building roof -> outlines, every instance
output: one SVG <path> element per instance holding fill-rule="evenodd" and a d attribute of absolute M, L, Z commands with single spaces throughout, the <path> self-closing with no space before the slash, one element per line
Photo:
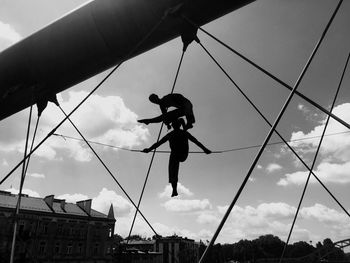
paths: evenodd
<path fill-rule="evenodd" d="M 88 217 L 101 218 L 107 219 L 109 215 L 106 215 L 93 209 L 90 209 L 89 214 L 81 207 L 77 204 L 71 203 L 66 203 L 65 200 L 61 200 L 52 198 L 52 202 L 48 203 L 44 198 L 31 197 L 27 195 L 22 195 L 21 200 L 21 204 L 20 209 L 22 210 L 40 212 L 52 214 L 68 215 L 72 216 Z M 0 191 L 0 208 L 4 208 L 15 209 L 17 204 L 18 196 L 5 191 Z"/>
<path fill-rule="evenodd" d="M 135 245 L 153 245 L 157 242 L 154 240 L 129 240 L 129 242 L 126 240 L 124 240 L 120 243 L 130 245 L 130 246 Z"/>

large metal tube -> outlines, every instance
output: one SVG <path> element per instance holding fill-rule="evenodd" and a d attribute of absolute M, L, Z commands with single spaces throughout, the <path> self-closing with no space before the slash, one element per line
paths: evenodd
<path fill-rule="evenodd" d="M 72 86 L 119 63 L 162 17 L 168 9 L 183 4 L 182 11 L 197 24 L 202 25 L 249 3 L 255 0 L 147 0 L 95 0 L 70 13 L 0 53 L 0 120 L 5 118 L 33 104 L 38 100 L 51 94 L 55 94 Z M 186 25 L 180 17 L 171 16 L 167 18 L 137 51 L 133 56 L 140 54 L 172 39 L 178 36 Z"/>

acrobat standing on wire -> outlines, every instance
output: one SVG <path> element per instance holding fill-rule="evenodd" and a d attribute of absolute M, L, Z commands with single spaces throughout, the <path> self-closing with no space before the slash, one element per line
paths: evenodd
<path fill-rule="evenodd" d="M 171 197 L 178 196 L 177 187 L 179 168 L 179 164 L 187 159 L 189 151 L 189 145 L 188 141 L 190 140 L 203 150 L 206 154 L 210 154 L 212 152 L 208 149 L 193 136 L 185 130 L 181 129 L 181 125 L 184 126 L 184 119 L 177 119 L 172 122 L 173 131 L 172 131 L 167 134 L 161 139 L 150 147 L 145 149 L 141 152 L 147 153 L 155 149 L 167 141 L 169 141 L 171 151 L 169 159 L 168 171 L 169 175 L 169 182 L 172 186 L 172 193 Z"/>
<path fill-rule="evenodd" d="M 162 115 L 153 118 L 145 119 L 141 119 L 137 122 L 143 123 L 147 125 L 150 123 L 155 123 L 164 122 L 167 126 L 169 130 L 171 127 L 170 123 L 181 117 L 186 117 L 186 124 L 184 127 L 185 131 L 193 127 L 193 123 L 195 123 L 195 118 L 193 112 L 193 107 L 191 102 L 181 94 L 176 93 L 172 93 L 164 96 L 165 97 L 160 98 L 155 94 L 150 94 L 149 99 L 153 104 L 158 104 L 161 110 Z M 176 109 L 169 111 L 168 110 L 169 107 L 175 107 Z"/>

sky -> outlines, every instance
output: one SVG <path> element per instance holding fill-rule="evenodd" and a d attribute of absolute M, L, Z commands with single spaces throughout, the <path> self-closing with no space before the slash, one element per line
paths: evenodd
<path fill-rule="evenodd" d="M 177 234 L 198 240 L 210 240 L 218 225 L 244 179 L 259 149 L 255 148 L 212 154 L 192 154 L 180 165 L 178 198 L 171 198 L 167 172 L 168 154 L 156 153 L 140 208 L 159 235 Z M 142 125 L 136 120 L 159 115 L 159 108 L 148 101 L 149 94 L 156 93 L 162 96 L 170 93 L 182 48 L 182 41 L 178 38 L 125 62 L 71 118 L 88 140 L 125 148 L 138 150 L 148 147 L 156 141 L 160 124 Z M 205 29 L 285 82 L 293 86 L 331 16 L 337 1 L 329 0 L 259 0 L 204 26 Z M 199 45 L 191 44 L 185 55 L 175 89 L 193 102 L 196 122 L 190 133 L 214 152 L 262 144 L 270 128 L 212 61 Z M 52 194 L 69 202 L 93 198 L 93 209 L 106 213 L 112 202 L 116 218 L 116 232 L 124 237 L 128 234 L 135 210 L 118 186 L 83 142 L 53 135 L 31 158 L 23 192 L 35 197 L 44 197 Z M 308 174 L 306 169 L 284 144 L 275 144 L 266 147 L 216 242 L 231 243 L 244 239 L 253 239 L 265 234 L 275 234 L 285 242 Z M 345 0 L 326 37 L 297 90 L 329 110 L 349 52 L 350 0 Z M 329 237 L 334 241 L 350 238 L 350 219 L 316 180 L 311 178 L 291 238 L 291 242 L 302 240 L 315 243 Z M 14 1 L 0 0 L 0 50 L 5 49 L 86 2 L 85 0 L 18 0 Z M 268 119 L 273 122 L 287 98 L 289 91 L 199 31 L 200 40 Z M 348 211 L 350 206 L 349 190 L 350 180 L 350 132 L 344 127 L 331 119 L 315 165 L 315 173 Z M 295 95 L 276 128 L 310 167 L 326 120 L 326 115 Z M 133 200 L 137 204 L 151 158 L 150 154 L 92 145 Z M 3 178 L 23 157 L 29 108 L 0 122 L 0 173 Z M 108 74 L 108 70 L 59 94 L 58 98 L 63 109 L 68 112 Z M 333 113 L 350 124 L 350 69 L 347 69 Z M 56 106 L 50 104 L 41 117 L 36 142 L 43 138 L 64 117 Z M 14 193 L 19 190 L 20 168 L 0 188 Z M 149 237 L 154 233 L 138 216 L 133 233 Z M 68 122 L 58 129 L 56 133 L 80 138 Z M 273 134 L 270 142 L 280 142 L 279 138 Z M 200 150 L 193 144 L 189 147 L 194 151 Z M 168 150 L 169 146 L 165 144 L 159 149 Z M 34 131 L 35 117 L 30 125 Z"/>

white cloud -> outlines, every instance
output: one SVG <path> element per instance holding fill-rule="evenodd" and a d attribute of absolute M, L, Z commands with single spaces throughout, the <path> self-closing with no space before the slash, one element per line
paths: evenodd
<path fill-rule="evenodd" d="M 169 200 L 163 204 L 162 204 L 166 209 L 166 210 L 174 212 L 192 212 L 202 210 L 209 209 L 212 207 L 208 199 L 198 200 L 195 199 L 193 200 L 173 199 Z"/>
<path fill-rule="evenodd" d="M 330 119 L 327 129 L 326 135 L 329 134 L 337 133 L 337 135 L 327 136 L 324 137 L 323 142 L 321 146 L 321 154 L 326 155 L 330 155 L 340 161 L 350 161 L 350 133 L 345 133 L 348 131 L 346 127 L 334 120 Z M 291 138 L 290 144 L 298 149 L 299 152 L 306 154 L 314 151 L 314 150 L 318 145 L 320 138 L 311 139 L 305 140 L 299 140 L 301 139 L 321 136 L 325 124 L 325 120 L 323 120 L 321 125 L 316 126 L 315 128 L 308 133 L 305 133 L 301 131 L 293 132 Z M 345 121 L 345 122 L 350 123 L 350 103 L 344 103 L 334 108 L 333 113 L 337 116 Z"/>
<path fill-rule="evenodd" d="M 343 212 L 340 212 L 336 210 L 332 209 L 329 208 L 321 204 L 316 204 L 313 206 L 309 207 L 305 207 L 300 210 L 300 213 L 303 218 L 314 220 L 324 223 L 328 225 L 338 224 L 341 225 L 350 225 L 349 217 Z"/>
<path fill-rule="evenodd" d="M 276 163 L 273 163 L 269 164 L 266 168 L 266 170 L 270 173 L 271 173 L 275 171 L 281 170 L 282 168 L 282 166 Z"/>
<path fill-rule="evenodd" d="M 103 213 L 107 214 L 109 210 L 111 204 L 113 205 L 114 211 L 115 216 L 119 218 L 120 217 L 127 215 L 131 213 L 133 209 L 133 205 L 127 200 L 123 197 L 119 195 L 114 191 L 103 188 L 100 192 L 98 196 L 93 198 L 92 207 L 93 208 Z"/>
<path fill-rule="evenodd" d="M 7 161 L 4 159 L 2 161 L 2 165 L 7 167 L 9 165 Z"/>
<path fill-rule="evenodd" d="M 92 198 L 92 208 L 102 213 L 107 214 L 110 208 L 111 203 L 113 205 L 115 216 L 119 218 L 127 215 L 131 214 L 133 209 L 133 205 L 127 200 L 123 197 L 119 195 L 114 191 L 103 188 L 97 196 Z M 64 199 L 68 202 L 77 203 L 75 202 L 89 199 L 90 198 L 86 195 L 78 193 L 72 194 L 63 194 L 56 197 L 59 199 Z"/>
<path fill-rule="evenodd" d="M 216 213 L 213 213 L 209 211 L 204 211 L 204 212 L 199 214 L 196 220 L 198 223 L 203 224 L 217 224 L 221 221 L 220 220 Z"/>
<path fill-rule="evenodd" d="M 293 207 L 285 203 L 280 202 L 276 203 L 263 203 L 257 206 L 257 213 L 265 218 L 272 218 L 280 220 L 280 219 L 291 218 L 293 217 L 296 211 L 295 207 Z"/>
<path fill-rule="evenodd" d="M 315 169 L 315 173 L 319 179 L 325 183 L 336 183 L 340 184 L 345 183 L 350 183 L 350 176 L 348 173 L 350 166 L 350 135 L 346 127 L 331 118 L 327 127 L 326 134 L 321 145 L 318 160 L 320 161 L 318 165 Z M 310 132 L 297 131 L 292 133 L 290 143 L 301 156 L 305 160 L 312 160 L 316 149 L 320 141 L 320 137 L 324 129 L 326 121 L 325 117 L 319 125 L 315 126 Z M 294 172 L 288 173 L 276 184 L 283 186 L 294 184 L 299 185 L 304 184 L 308 174 L 308 171 L 296 171 Z M 350 124 L 350 103 L 344 103 L 334 108 L 333 113 L 346 122 Z M 312 175 L 310 183 L 315 183 L 316 181 Z M 304 138 L 312 138 L 307 140 Z M 300 165 L 295 167 L 301 167 Z"/>
<path fill-rule="evenodd" d="M 124 103 L 123 99 L 117 96 L 106 96 L 92 95 L 71 117 L 71 119 L 83 134 L 86 139 L 116 146 L 132 148 L 141 144 L 146 141 L 149 135 L 148 129 L 137 123 L 137 115 L 128 108 Z M 92 152 L 83 142 L 57 136 L 51 136 L 35 153 L 35 155 L 51 160 L 60 160 L 66 157 L 79 161 L 84 162 L 90 161 L 93 156 Z M 2 134 L 0 134 L 0 147 L 1 151 L 10 152 L 23 152 L 24 138 L 23 134 L 19 132 L 25 129 L 24 124 L 27 120 L 27 114 L 22 112 L 15 116 L 16 119 L 8 118 L 0 124 L 2 129 Z M 50 103 L 41 117 L 40 126 L 37 137 L 37 142 L 49 133 L 64 117 L 64 116 L 57 107 Z M 68 92 L 68 99 L 63 100 L 58 96 L 62 108 L 68 113 L 87 95 L 87 92 L 81 91 L 79 92 Z M 81 138 L 67 120 L 56 132 L 59 134 Z M 102 150 L 108 150 L 105 146 Z"/>
<path fill-rule="evenodd" d="M 285 203 L 261 203 L 257 207 L 247 206 L 243 207 L 235 206 L 232 210 L 225 224 L 224 228 L 221 232 L 219 238 L 223 241 L 235 242 L 241 239 L 251 239 L 259 237 L 261 235 L 272 233 L 283 238 L 287 236 L 290 228 L 290 224 L 295 213 L 296 208 Z M 217 206 L 215 209 L 202 211 L 198 212 L 198 214 L 196 222 L 204 225 L 212 230 L 220 223 L 229 206 Z M 311 233 L 307 230 L 297 225 L 296 225 L 293 234 L 293 239 L 309 240 Z"/>
<path fill-rule="evenodd" d="M 350 176 L 349 172 L 350 168 L 350 162 L 342 164 L 337 164 L 325 162 L 319 164 L 315 172 L 316 176 L 324 183 L 334 183 L 339 184 L 350 183 Z M 283 186 L 294 184 L 299 185 L 305 184 L 307 177 L 309 173 L 308 171 L 298 171 L 293 173 L 285 174 L 285 178 L 280 179 L 277 184 Z M 309 183 L 316 183 L 317 181 L 312 174 Z"/>
<path fill-rule="evenodd" d="M 182 194 L 189 197 L 189 196 L 193 196 L 193 194 L 190 190 L 180 183 L 178 183 L 177 186 L 177 190 L 180 195 Z M 163 192 L 162 192 L 157 195 L 161 198 L 167 197 L 171 197 L 172 192 L 172 188 L 170 184 L 169 184 L 164 188 Z"/>
<path fill-rule="evenodd" d="M 28 173 L 28 176 L 35 178 L 45 178 L 45 175 L 44 174 L 34 173 Z"/>
<path fill-rule="evenodd" d="M 22 189 L 22 193 L 25 194 L 26 194 L 32 197 L 40 197 L 39 193 L 30 189 Z M 18 194 L 19 192 L 19 190 L 14 188 L 12 188 L 4 190 L 10 192 L 13 194 Z"/>
<path fill-rule="evenodd" d="M 9 24 L 4 23 L 0 21 L 0 51 L 8 47 L 16 42 L 18 42 L 21 38 L 20 34 Z"/>

